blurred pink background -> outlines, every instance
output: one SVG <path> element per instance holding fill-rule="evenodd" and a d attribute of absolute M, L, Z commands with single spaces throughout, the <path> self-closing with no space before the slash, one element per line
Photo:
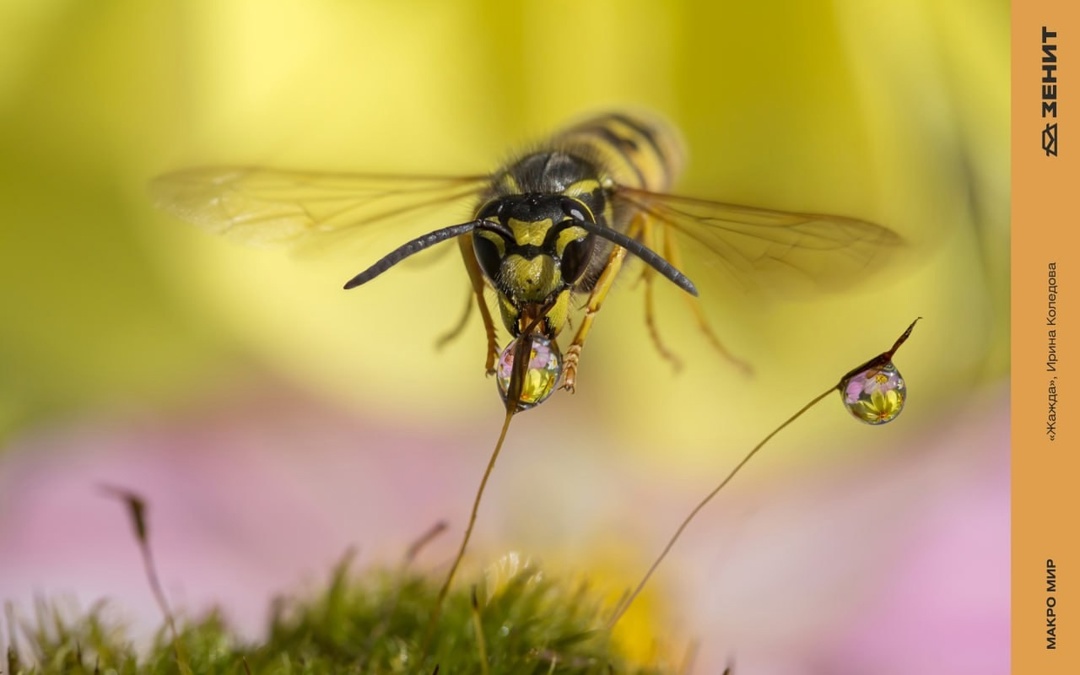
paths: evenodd
<path fill-rule="evenodd" d="M 103 483 L 131 488 L 148 498 L 151 538 L 165 588 L 174 603 L 194 614 L 216 602 L 246 636 L 258 636 L 272 595 L 315 587 L 350 546 L 359 549 L 358 566 L 397 563 L 409 542 L 441 518 L 452 526 L 421 555 L 421 568 L 443 570 L 458 538 L 499 421 L 495 414 L 471 430 L 393 429 L 270 385 L 228 416 L 204 410 L 120 423 L 86 422 L 22 437 L 0 461 L 0 596 L 28 609 L 35 594 L 75 598 L 83 608 L 102 597 L 142 632 L 159 622 L 124 509 L 95 488 Z M 701 641 L 697 672 L 712 673 L 733 658 L 739 672 L 773 675 L 867 673 L 1006 673 L 1009 635 L 1008 396 L 999 388 L 916 432 L 893 426 L 876 430 L 874 445 L 837 463 L 761 477 L 752 464 L 694 522 L 656 576 L 648 594 L 658 639 L 677 650 L 693 638 Z M 691 506 L 725 475 L 731 465 L 658 473 L 645 462 L 602 451 L 593 456 L 547 447 L 533 435 L 550 424 L 542 409 L 517 418 L 479 517 L 465 572 L 471 576 L 509 549 L 582 572 L 615 562 L 615 584 L 635 581 Z M 769 444 L 762 454 L 815 453 L 813 446 L 799 446 L 796 425 Z M 847 415 L 832 397 L 811 415 Z"/>

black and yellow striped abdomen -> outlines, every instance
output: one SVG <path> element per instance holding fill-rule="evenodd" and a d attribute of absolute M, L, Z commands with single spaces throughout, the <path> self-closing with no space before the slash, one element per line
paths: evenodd
<path fill-rule="evenodd" d="M 658 192 L 668 191 L 682 170 L 685 160 L 685 152 L 680 136 L 674 128 L 660 118 L 639 113 L 608 113 L 587 120 L 571 127 L 553 137 L 551 143 L 553 147 L 582 157 L 594 163 L 602 176 L 619 185 Z"/>

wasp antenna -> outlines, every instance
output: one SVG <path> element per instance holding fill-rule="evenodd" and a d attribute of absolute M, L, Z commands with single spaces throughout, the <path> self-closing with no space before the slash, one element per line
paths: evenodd
<path fill-rule="evenodd" d="M 653 268 L 659 273 L 679 287 L 693 296 L 698 296 L 697 288 L 689 278 L 677 269 L 659 254 L 649 248 L 641 242 L 611 228 L 598 225 L 583 219 L 574 219 L 575 224 L 590 233 L 607 240 L 623 248 Z"/>
<path fill-rule="evenodd" d="M 406 258 L 422 251 L 436 244 L 468 233 L 475 229 L 482 221 L 477 220 L 440 229 L 418 237 L 408 242 L 391 252 L 362 272 L 350 279 L 344 286 L 346 290 L 359 286 L 375 278 Z"/>

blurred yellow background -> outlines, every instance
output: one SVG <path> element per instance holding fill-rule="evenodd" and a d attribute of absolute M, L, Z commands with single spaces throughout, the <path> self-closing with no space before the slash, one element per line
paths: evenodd
<path fill-rule="evenodd" d="M 144 491 L 155 506 L 166 578 L 184 578 L 189 597 L 225 598 L 248 626 L 260 625 L 266 593 L 337 557 L 348 541 L 394 555 L 437 518 L 450 518 L 456 534 L 502 416 L 494 382 L 482 375 L 484 340 L 477 315 L 458 341 L 438 353 L 433 343 L 459 317 L 467 282 L 456 253 L 398 267 L 361 290 L 341 291 L 344 282 L 406 238 L 461 219 L 457 212 L 369 236 L 320 259 L 236 246 L 154 211 L 145 187 L 155 175 L 177 168 L 214 164 L 259 164 L 300 169 L 414 173 L 484 173 L 584 113 L 629 106 L 655 109 L 682 129 L 691 157 L 678 193 L 757 206 L 848 215 L 887 225 L 908 242 L 903 259 L 847 292 L 785 300 L 702 283 L 702 300 L 719 336 L 756 370 L 749 379 L 711 351 L 673 288 L 658 289 L 658 324 L 667 344 L 687 365 L 678 375 L 656 354 L 643 322 L 642 289 L 626 274 L 599 316 L 583 356 L 578 389 L 516 418 L 479 521 L 476 566 L 512 548 L 609 570 L 617 588 L 630 585 L 690 505 L 762 436 L 850 368 L 887 348 L 915 316 L 925 317 L 895 361 L 909 383 L 909 406 L 899 421 L 880 429 L 857 424 L 832 399 L 779 438 L 732 487 L 743 495 L 707 512 L 644 600 L 670 632 L 668 587 L 699 613 L 687 632 L 715 639 L 711 664 L 784 645 L 860 646 L 887 637 L 889 660 L 827 672 L 935 672 L 903 658 L 947 659 L 971 652 L 998 665 L 1007 621 L 1007 441 L 1009 157 L 1009 4 L 1003 1 L 831 0 L 746 2 L 255 0 L 3 0 L 0 13 L 0 451 L 13 439 L 0 480 L 0 555 L 10 566 L 0 596 L 56 584 L 121 598 L 147 598 L 140 579 L 124 566 L 130 534 L 90 487 L 103 479 Z M 955 625 L 991 627 L 958 649 Z M 764 475 L 772 480 L 761 492 L 744 491 Z"/>
<path fill-rule="evenodd" d="M 55 415 L 164 406 L 204 399 L 263 369 L 369 414 L 468 426 L 499 411 L 493 383 L 482 376 L 483 341 L 478 319 L 442 354 L 431 345 L 456 320 L 465 296 L 465 277 L 454 252 L 428 265 L 405 265 L 363 289 L 343 293 L 341 283 L 406 237 L 396 232 L 342 254 L 302 261 L 276 250 L 248 250 L 214 238 L 153 210 L 144 186 L 158 172 L 200 164 L 249 163 L 308 169 L 445 173 L 484 172 L 583 113 L 626 105 L 655 109 L 683 129 L 692 157 L 680 193 L 777 208 L 839 213 L 886 224 L 908 240 L 908 258 L 849 293 L 787 302 L 745 297 L 732 288 L 705 287 L 702 295 L 717 331 L 757 372 L 748 380 L 710 351 L 672 288 L 660 291 L 660 327 L 668 344 L 690 366 L 676 376 L 656 354 L 644 330 L 641 293 L 628 274 L 602 313 L 586 350 L 577 396 L 560 395 L 531 416 L 594 424 L 646 454 L 658 442 L 715 460 L 717 440 L 731 441 L 734 453 L 858 361 L 884 349 L 914 316 L 926 317 L 897 361 L 913 387 L 908 416 L 928 421 L 984 383 L 1004 377 L 1007 363 L 1008 5 L 1003 2 L 628 3 L 624 2 L 95 2 L 7 0 L 0 11 L 0 199 L 5 220 L 0 241 L 0 423 L 8 432 Z M 863 434 L 836 414 L 804 423 L 805 434 Z"/>

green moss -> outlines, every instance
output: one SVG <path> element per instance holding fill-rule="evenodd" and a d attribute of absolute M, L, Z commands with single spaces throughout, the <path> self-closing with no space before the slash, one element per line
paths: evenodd
<path fill-rule="evenodd" d="M 106 607 L 101 603 L 77 619 L 66 619 L 58 608 L 41 601 L 33 618 L 20 620 L 18 649 L 9 649 L 2 672 L 11 674 L 96 673 L 140 674 L 179 673 L 246 675 L 348 673 L 502 673 L 660 673 L 665 667 L 632 663 L 600 627 L 606 617 L 604 602 L 586 586 L 551 578 L 536 568 L 526 567 L 494 589 L 461 584 L 447 596 L 438 625 L 427 634 L 439 580 L 410 571 L 370 571 L 359 577 L 350 575 L 346 561 L 336 569 L 327 588 L 312 599 L 279 599 L 272 605 L 270 625 L 265 642 L 250 645 L 238 639 L 216 611 L 196 621 L 179 622 L 177 643 L 164 625 L 149 650 L 137 649 L 121 628 L 105 619 Z"/>

